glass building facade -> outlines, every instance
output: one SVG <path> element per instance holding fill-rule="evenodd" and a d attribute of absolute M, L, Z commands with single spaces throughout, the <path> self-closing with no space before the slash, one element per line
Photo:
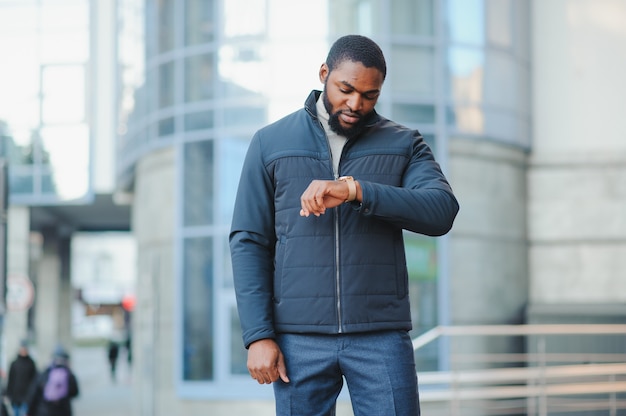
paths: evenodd
<path fill-rule="evenodd" d="M 120 110 L 117 177 L 122 185 L 131 188 L 136 165 L 147 154 L 161 148 L 175 148 L 177 197 L 175 226 L 176 332 L 176 383 L 184 396 L 201 390 L 200 395 L 233 395 L 232 386 L 247 383 L 246 353 L 242 346 L 234 293 L 227 237 L 240 170 L 249 141 L 257 129 L 301 107 L 310 89 L 321 88 L 317 73 L 331 43 L 340 35 L 357 32 L 377 40 L 386 55 L 389 72 L 376 110 L 384 116 L 421 131 L 446 170 L 449 140 L 478 138 L 526 149 L 529 145 L 529 83 L 527 3 L 513 0 L 341 0 L 310 2 L 287 0 L 164 0 L 128 1 L 119 1 Z M 448 320 L 445 239 L 434 239 L 406 233 L 406 245 L 415 336 Z M 417 358 L 422 371 L 442 368 L 437 349 Z"/>
<path fill-rule="evenodd" d="M 9 183 L 13 203 L 34 205 L 60 203 L 88 198 L 91 193 L 91 134 L 88 122 L 87 90 L 89 81 L 88 64 L 90 53 L 90 25 L 89 0 L 1 0 L 0 5 L 0 156 L 6 160 L 10 168 Z"/>

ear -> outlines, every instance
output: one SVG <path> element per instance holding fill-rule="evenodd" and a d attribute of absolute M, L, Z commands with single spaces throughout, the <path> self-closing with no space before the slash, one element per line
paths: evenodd
<path fill-rule="evenodd" d="M 329 73 L 329 69 L 326 63 L 323 63 L 320 68 L 319 73 L 319 78 L 321 83 L 324 84 Z"/>

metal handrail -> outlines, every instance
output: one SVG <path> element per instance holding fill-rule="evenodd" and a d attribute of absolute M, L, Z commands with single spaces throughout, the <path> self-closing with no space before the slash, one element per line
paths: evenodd
<path fill-rule="evenodd" d="M 548 415 L 548 399 L 552 400 L 554 408 L 567 408 L 572 400 L 577 400 L 577 405 L 581 405 L 580 398 L 590 397 L 583 405 L 590 408 L 599 406 L 603 409 L 610 409 L 612 416 L 620 409 L 626 408 L 626 401 L 616 399 L 626 391 L 626 354 L 594 352 L 585 354 L 572 352 L 561 354 L 554 352 L 546 353 L 545 347 L 534 353 L 499 354 L 481 355 L 481 364 L 490 363 L 498 364 L 497 368 L 468 369 L 419 373 L 420 397 L 423 402 L 450 402 L 449 415 L 460 414 L 460 402 L 471 400 L 499 400 L 498 405 L 502 406 L 502 400 L 509 401 L 517 406 L 523 403 L 528 407 L 528 414 Z M 438 326 L 413 339 L 413 348 L 417 351 L 443 337 L 475 336 L 479 337 L 508 336 L 537 337 L 544 346 L 544 337 L 558 335 L 621 335 L 626 337 L 626 324 L 526 324 L 514 325 Z M 608 395 L 611 400 L 599 401 L 591 397 L 594 393 Z M 464 353 L 464 363 L 472 362 L 472 353 Z M 516 366 L 502 367 L 503 363 L 516 363 Z M 587 362 L 590 357 L 596 362 Z"/>

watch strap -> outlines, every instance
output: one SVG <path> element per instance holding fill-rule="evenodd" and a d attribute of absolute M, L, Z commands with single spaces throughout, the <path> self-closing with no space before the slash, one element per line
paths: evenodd
<path fill-rule="evenodd" d="M 343 181 L 347 183 L 348 185 L 349 194 L 348 197 L 345 202 L 350 202 L 355 200 L 356 198 L 357 191 L 355 182 L 353 177 L 351 176 L 342 176 L 338 178 L 339 181 Z"/>

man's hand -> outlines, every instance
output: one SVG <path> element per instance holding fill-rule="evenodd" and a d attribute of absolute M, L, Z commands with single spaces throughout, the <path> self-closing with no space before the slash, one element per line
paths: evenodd
<path fill-rule="evenodd" d="M 328 180 L 313 180 L 301 196 L 301 208 L 300 215 L 307 217 L 311 214 L 318 216 L 324 214 L 327 208 L 333 208 L 343 203 L 348 199 L 349 193 L 348 184 L 342 181 Z"/>
<path fill-rule="evenodd" d="M 249 346 L 247 367 L 252 378 L 256 380 L 260 384 L 270 384 L 280 378 L 286 383 L 290 382 L 288 378 L 283 354 L 277 344 L 273 339 L 263 339 L 254 342 Z"/>

